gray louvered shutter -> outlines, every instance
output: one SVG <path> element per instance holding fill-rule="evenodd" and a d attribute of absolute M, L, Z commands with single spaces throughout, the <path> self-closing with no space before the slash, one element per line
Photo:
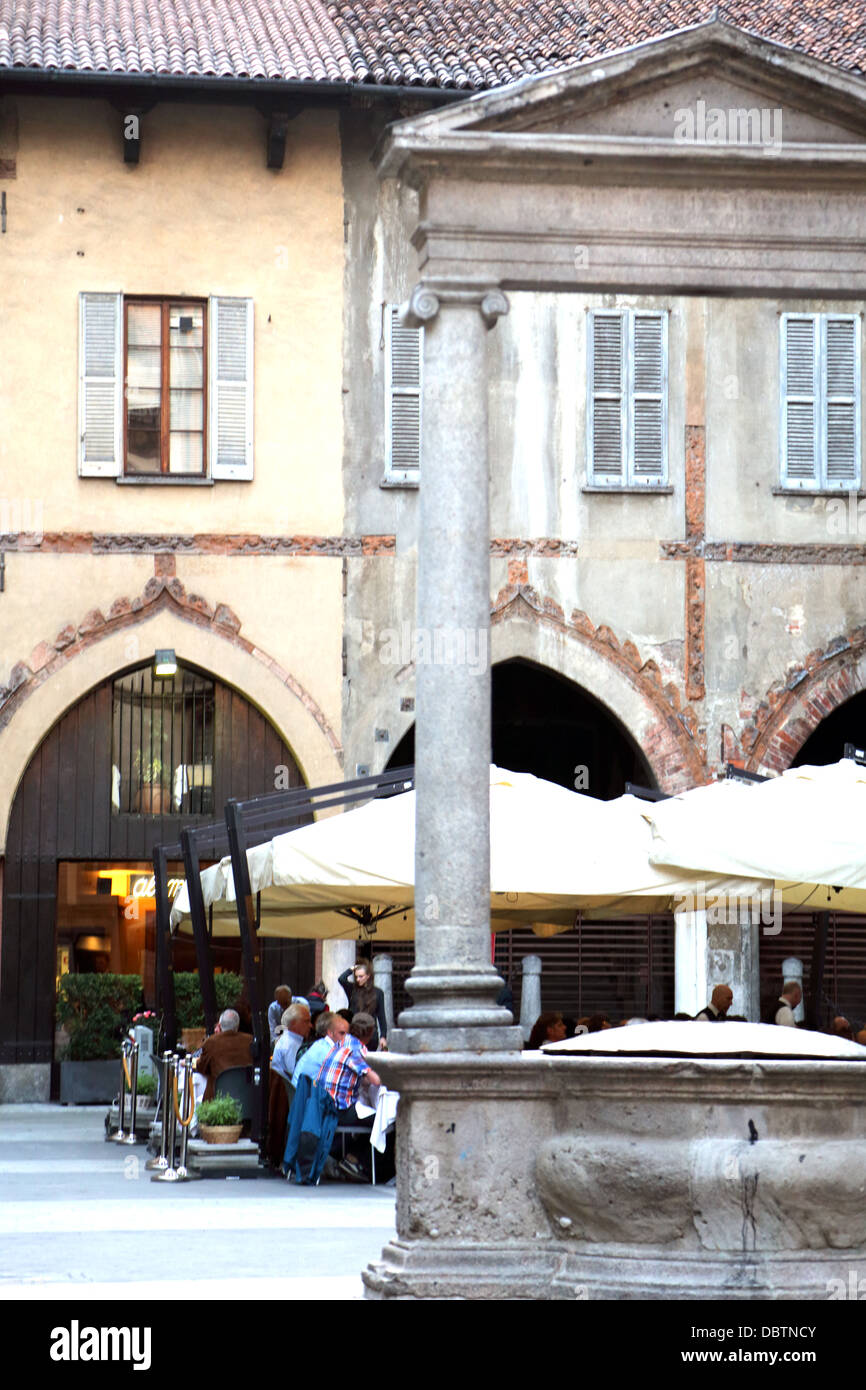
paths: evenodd
<path fill-rule="evenodd" d="M 389 306 L 386 321 L 386 470 L 389 477 L 396 481 L 417 481 L 420 475 L 423 343 L 423 329 L 409 328 L 400 322 L 398 306 Z"/>
<path fill-rule="evenodd" d="M 820 394 L 818 374 L 819 336 L 816 316 L 782 315 L 781 392 L 782 484 L 794 487 L 817 486 L 820 482 L 819 431 Z"/>
<path fill-rule="evenodd" d="M 596 485 L 615 485 L 624 483 L 625 402 L 624 383 L 625 354 L 623 350 L 624 326 L 623 315 L 619 313 L 593 312 L 590 317 L 590 343 L 588 422 L 589 481 Z"/>
<path fill-rule="evenodd" d="M 209 301 L 209 444 L 210 476 L 215 480 L 252 480 L 254 463 L 253 446 L 254 395 L 253 386 L 253 300 L 217 297 Z"/>
<path fill-rule="evenodd" d="M 631 373 L 631 409 L 632 435 L 630 455 L 630 481 L 637 483 L 662 483 L 666 481 L 667 314 L 636 312 L 632 316 Z"/>
<path fill-rule="evenodd" d="M 123 396 L 122 335 L 122 298 L 121 294 L 83 293 L 79 297 L 79 433 L 78 472 L 81 477 L 118 477 L 122 471 L 122 418 Z"/>
<path fill-rule="evenodd" d="M 859 485 L 860 474 L 859 403 L 859 318 L 827 316 L 825 324 L 826 476 L 827 487 L 855 487 Z"/>

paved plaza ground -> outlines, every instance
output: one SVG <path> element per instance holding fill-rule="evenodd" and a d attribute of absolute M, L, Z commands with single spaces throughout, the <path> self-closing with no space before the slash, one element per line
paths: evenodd
<path fill-rule="evenodd" d="M 394 1235 L 394 1188 L 335 1184 L 307 1190 L 274 1178 L 212 1179 L 173 1185 L 152 1183 L 143 1165 L 147 1156 L 143 1144 L 130 1149 L 104 1143 L 105 1106 L 63 1108 L 58 1105 L 0 1105 L 0 1300 L 165 1298 L 220 1299 L 361 1299 L 361 1271 Z"/>

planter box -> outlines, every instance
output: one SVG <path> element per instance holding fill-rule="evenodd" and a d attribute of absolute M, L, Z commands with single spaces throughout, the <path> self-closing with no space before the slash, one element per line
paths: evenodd
<path fill-rule="evenodd" d="M 108 1103 L 113 1101 L 119 1093 L 120 1081 L 120 1059 L 89 1061 L 64 1061 L 60 1063 L 60 1103 L 66 1105 L 71 1104 Z"/>

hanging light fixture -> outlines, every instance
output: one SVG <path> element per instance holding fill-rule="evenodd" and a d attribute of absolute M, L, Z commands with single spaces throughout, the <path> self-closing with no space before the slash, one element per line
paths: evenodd
<path fill-rule="evenodd" d="M 154 655 L 154 675 L 158 678 L 170 677 L 177 673 L 177 661 L 174 649 L 157 649 Z"/>

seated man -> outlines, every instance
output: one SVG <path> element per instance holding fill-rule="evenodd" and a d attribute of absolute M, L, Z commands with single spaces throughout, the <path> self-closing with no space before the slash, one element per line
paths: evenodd
<path fill-rule="evenodd" d="M 292 990 L 286 985 L 282 984 L 277 987 L 274 993 L 274 999 L 269 1006 L 267 1014 L 271 1047 L 275 1043 L 283 1014 L 289 1007 L 293 1001 Z"/>
<path fill-rule="evenodd" d="M 306 1004 L 294 1001 L 282 1016 L 283 1031 L 277 1041 L 271 1061 L 271 1068 L 282 1076 L 287 1088 L 291 1085 L 292 1075 L 298 1051 L 302 1043 L 310 1031 L 311 1017 L 309 1008 Z"/>
<path fill-rule="evenodd" d="M 340 1046 L 349 1030 L 349 1022 L 335 1013 L 326 1011 L 317 1018 L 316 1025 L 317 1040 L 298 1058 L 291 1078 L 293 1087 L 297 1089 L 298 1081 L 301 1075 L 308 1075 L 313 1081 L 326 1058 L 335 1046 Z"/>
<path fill-rule="evenodd" d="M 381 1084 L 379 1076 L 369 1067 L 365 1045 L 373 1035 L 376 1021 L 371 1016 L 362 1012 L 354 1016 L 350 1030 L 342 1046 L 334 1047 L 322 1064 L 303 1107 L 303 1116 L 300 1104 L 293 1107 L 284 1162 L 289 1178 L 294 1173 L 297 1182 L 309 1185 L 317 1184 L 334 1139 L 340 1113 L 354 1105 L 363 1078 L 373 1085 Z M 299 1097 L 306 1094 L 307 1078 L 299 1077 Z M 314 1153 L 307 1140 L 315 1136 Z"/>
<path fill-rule="evenodd" d="M 239 1031 L 239 1014 L 233 1009 L 226 1009 L 220 1016 L 217 1033 L 206 1039 L 196 1064 L 196 1070 L 208 1078 L 203 1100 L 212 1099 L 215 1093 L 215 1081 L 220 1074 L 230 1068 L 251 1065 L 253 1061 L 251 1046 L 253 1039 L 250 1034 Z"/>

